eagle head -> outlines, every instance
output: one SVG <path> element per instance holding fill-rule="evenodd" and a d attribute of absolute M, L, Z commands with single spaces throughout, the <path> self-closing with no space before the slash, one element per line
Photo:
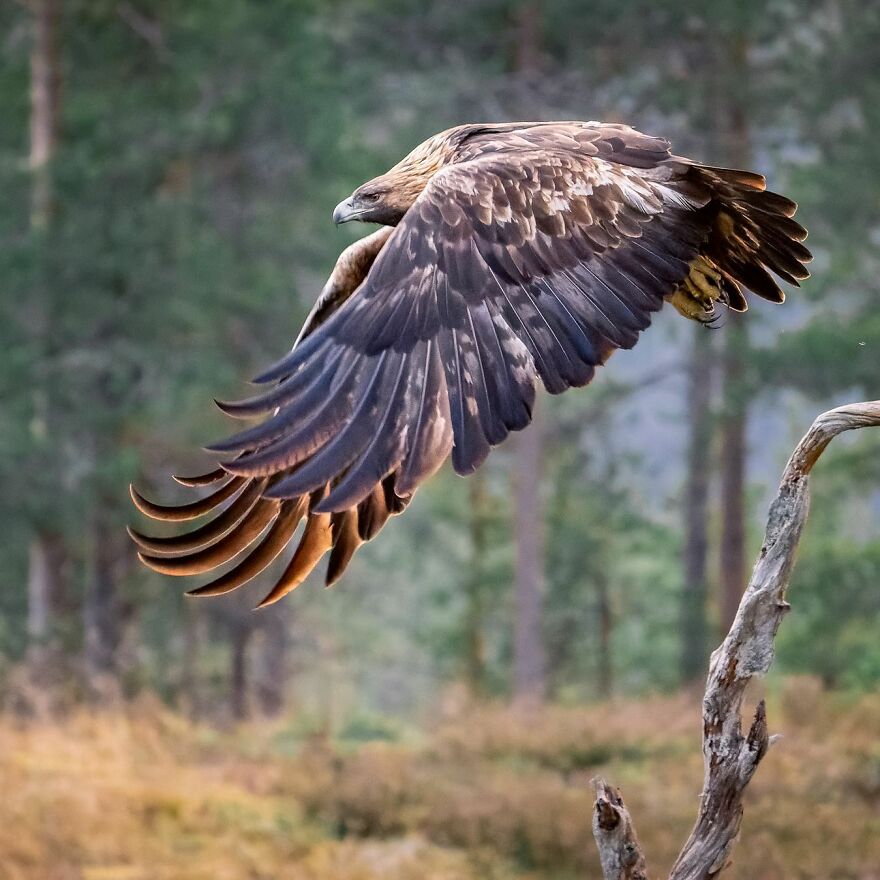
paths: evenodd
<path fill-rule="evenodd" d="M 333 220 L 337 225 L 354 220 L 396 226 L 433 177 L 452 157 L 454 149 L 446 132 L 426 140 L 387 172 L 361 185 L 334 209 Z"/>

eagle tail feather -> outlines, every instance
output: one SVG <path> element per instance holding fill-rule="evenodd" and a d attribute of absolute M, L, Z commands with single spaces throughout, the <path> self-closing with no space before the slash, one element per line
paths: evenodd
<path fill-rule="evenodd" d="M 743 288 L 770 302 L 782 302 L 786 296 L 776 278 L 795 286 L 810 275 L 805 266 L 813 257 L 802 243 L 808 235 L 804 227 L 792 219 L 797 207 L 793 201 L 766 189 L 763 176 L 749 172 L 695 165 L 694 172 L 713 192 L 713 200 L 701 210 L 710 215 L 710 228 L 706 239 L 690 266 L 689 274 L 669 298 L 673 305 L 686 317 L 710 324 L 717 316 L 716 304 L 720 303 L 734 311 L 745 311 L 748 307 Z"/>

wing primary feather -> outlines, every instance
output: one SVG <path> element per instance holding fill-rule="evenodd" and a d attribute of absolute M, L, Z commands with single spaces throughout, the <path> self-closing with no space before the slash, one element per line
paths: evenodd
<path fill-rule="evenodd" d="M 408 496 L 417 485 L 437 470 L 448 455 L 452 445 L 451 417 L 449 412 L 450 402 L 444 369 L 441 360 L 439 347 L 436 341 L 428 339 L 426 354 L 426 380 L 423 386 L 418 418 L 412 434 L 398 482 L 401 493 Z"/>
<path fill-rule="evenodd" d="M 510 372 L 513 367 L 509 354 L 505 353 L 504 347 L 498 334 L 498 327 L 495 320 L 496 315 L 507 331 L 515 338 L 513 331 L 501 315 L 494 311 L 491 299 L 487 298 L 484 302 L 487 318 L 499 357 L 499 362 L 507 373 L 508 385 L 508 392 L 507 402 L 509 419 L 508 428 L 515 431 L 522 430 L 530 423 L 535 399 L 535 384 L 533 378 L 534 364 L 532 360 L 531 371 L 528 365 L 521 365 L 522 377 L 528 377 L 529 381 L 525 383 L 517 382 L 516 377 Z M 523 347 L 524 354 L 531 357 L 523 342 L 518 340 Z"/>
<path fill-rule="evenodd" d="M 356 509 L 352 508 L 333 517 L 332 526 L 332 533 L 333 546 L 330 556 L 324 586 L 329 587 L 336 583 L 346 569 L 358 547 L 363 543 L 358 532 L 358 518 Z"/>
<path fill-rule="evenodd" d="M 399 449 L 400 437 L 395 435 L 388 444 L 387 428 L 390 416 L 400 410 L 404 398 L 398 395 L 401 383 L 406 375 L 411 355 L 400 355 L 400 362 L 393 386 L 387 396 L 388 401 L 381 418 L 372 430 L 373 437 L 369 444 L 359 452 L 357 460 L 352 463 L 347 473 L 332 489 L 329 494 L 314 507 L 315 512 L 321 513 L 338 512 L 357 505 L 368 495 L 372 487 L 382 480 L 386 474 L 398 464 L 404 450 Z M 396 460 L 382 461 L 383 452 Z M 399 448 L 396 452 L 387 450 L 394 450 L 395 442 Z M 392 424 L 392 430 L 396 429 L 396 425 Z"/>
<path fill-rule="evenodd" d="M 358 533 L 363 541 L 368 541 L 376 536 L 391 515 L 385 502 L 384 489 L 378 483 L 367 498 L 358 505 Z"/>
<path fill-rule="evenodd" d="M 154 504 L 139 493 L 133 486 L 129 487 L 132 501 L 140 512 L 153 519 L 165 521 L 185 521 L 197 518 L 209 512 L 236 493 L 244 484 L 244 479 L 240 477 L 233 477 L 228 482 L 206 497 L 197 501 L 177 506 L 169 506 Z"/>
<path fill-rule="evenodd" d="M 456 401 L 457 414 L 453 416 L 453 426 L 454 444 L 452 452 L 453 467 L 458 474 L 464 476 L 474 472 L 490 453 L 490 447 L 482 428 L 475 407 L 473 412 L 466 402 L 466 389 L 465 378 L 462 373 L 459 341 L 456 329 L 452 327 L 443 338 L 450 350 L 446 353 L 447 365 L 447 383 Z"/>
<path fill-rule="evenodd" d="M 489 447 L 474 413 L 469 412 L 465 404 L 465 385 L 461 372 L 459 347 L 456 330 L 456 324 L 461 316 L 461 310 L 466 308 L 459 298 L 450 299 L 448 277 L 444 276 L 443 308 L 440 312 L 444 327 L 438 336 L 450 399 L 450 412 L 454 442 L 452 452 L 453 467 L 461 476 L 471 473 L 488 454 Z"/>
<path fill-rule="evenodd" d="M 231 472 L 251 476 L 260 476 L 293 467 L 317 452 L 350 417 L 350 402 L 345 402 L 354 389 L 347 386 L 330 394 L 325 387 L 322 404 L 291 432 L 285 433 L 283 429 L 274 428 L 272 433 L 277 435 L 270 444 L 257 447 L 257 451 L 248 453 L 232 461 L 222 463 Z M 369 365 L 362 361 L 346 381 L 354 385 Z M 299 414 L 292 408 L 284 413 L 284 420 L 288 423 L 295 422 Z"/>
<path fill-rule="evenodd" d="M 329 336 L 322 334 L 311 334 L 292 348 L 290 352 L 261 374 L 252 380 L 252 384 L 266 384 L 287 378 L 304 366 L 306 362 L 320 351 L 321 346 L 328 341 Z M 337 323 L 342 310 L 340 309 L 330 317 L 324 326 L 328 328 L 333 324 Z"/>
<path fill-rule="evenodd" d="M 198 488 L 213 484 L 227 476 L 229 476 L 229 472 L 222 468 L 218 468 L 207 473 L 193 476 L 187 476 L 173 475 L 172 478 L 181 485 L 191 488 Z"/>
<path fill-rule="evenodd" d="M 228 402 L 215 400 L 215 404 L 225 413 L 236 419 L 246 419 L 272 412 L 287 403 L 300 393 L 307 394 L 308 388 L 317 383 L 326 390 L 328 373 L 334 375 L 345 351 L 342 346 L 338 346 L 326 360 L 321 371 L 316 374 L 304 370 L 280 382 L 273 388 L 263 393 L 240 401 Z"/>
<path fill-rule="evenodd" d="M 306 510 L 306 499 L 302 498 L 292 501 L 282 502 L 277 515 L 268 532 L 255 549 L 232 569 L 204 586 L 189 591 L 187 595 L 197 597 L 220 595 L 231 591 L 250 581 L 268 567 L 289 542 Z"/>
<path fill-rule="evenodd" d="M 274 586 L 256 607 L 263 608 L 278 601 L 301 584 L 311 572 L 323 556 L 332 547 L 331 518 L 329 514 L 313 514 L 308 515 L 306 527 L 292 558 Z"/>
<path fill-rule="evenodd" d="M 261 493 L 267 484 L 267 480 L 256 480 L 249 483 L 241 494 L 219 516 L 193 531 L 180 535 L 162 538 L 155 538 L 142 534 L 131 528 L 126 529 L 130 536 L 140 549 L 149 554 L 164 556 L 184 554 L 211 545 L 228 533 L 235 525 L 247 515 L 258 501 Z"/>
<path fill-rule="evenodd" d="M 268 497 L 283 498 L 314 491 L 325 484 L 358 457 L 372 436 L 378 437 L 382 426 L 375 430 L 367 417 L 371 408 L 380 405 L 387 391 L 388 372 L 384 368 L 386 359 L 390 350 L 386 350 L 380 356 L 365 390 L 348 420 L 348 426 L 339 433 L 292 474 L 279 482 L 267 493 Z M 394 354 L 401 362 L 400 369 L 401 373 L 407 358 L 404 354 Z M 394 399 L 396 383 L 389 396 L 389 408 Z"/>
<path fill-rule="evenodd" d="M 397 476 L 396 472 L 392 472 L 382 480 L 382 485 L 385 495 L 386 504 L 389 510 L 393 515 L 397 515 L 403 512 L 408 505 L 411 499 L 412 495 L 401 496 L 398 492 L 396 481 Z"/>
<path fill-rule="evenodd" d="M 262 499 L 238 526 L 217 542 L 188 554 L 174 557 L 153 555 L 145 553 L 139 553 L 140 560 L 153 570 L 163 574 L 174 576 L 185 576 L 209 572 L 229 561 L 253 543 L 278 514 L 280 502 Z"/>
<path fill-rule="evenodd" d="M 468 315 L 476 362 L 479 369 L 480 381 L 473 381 L 478 398 L 478 407 L 485 437 L 491 446 L 499 445 L 508 435 L 506 420 L 498 410 L 505 408 L 505 402 L 509 394 L 508 378 L 506 368 L 501 368 L 506 388 L 502 389 L 497 385 L 499 371 L 490 372 L 486 369 L 481 348 L 481 339 L 475 325 L 472 309 L 468 308 Z M 494 397 L 490 391 L 490 385 L 495 392 Z"/>
<path fill-rule="evenodd" d="M 240 453 L 267 446 L 282 437 L 293 422 L 298 421 L 307 427 L 314 420 L 321 417 L 335 401 L 335 396 L 328 397 L 329 382 L 323 369 L 314 375 L 295 405 L 286 406 L 275 415 L 256 426 L 236 434 L 224 440 L 206 447 L 206 451 L 213 453 Z M 348 363 L 339 379 L 342 384 L 356 380 L 359 362 L 357 357 L 350 357 Z M 249 455 L 238 460 L 238 466 L 244 468 L 242 462 L 253 461 Z"/>

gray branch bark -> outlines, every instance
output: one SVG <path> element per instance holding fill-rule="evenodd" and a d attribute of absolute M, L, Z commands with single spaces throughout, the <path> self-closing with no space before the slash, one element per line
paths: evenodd
<path fill-rule="evenodd" d="M 880 426 L 880 400 L 843 406 L 821 414 L 795 449 L 785 468 L 777 495 L 770 508 L 763 543 L 748 586 L 726 638 L 712 656 L 703 702 L 704 781 L 697 821 L 670 874 L 668 880 L 710 880 L 717 877 L 729 863 L 742 821 L 744 792 L 770 744 L 765 705 L 761 701 L 745 734 L 741 714 L 746 688 L 753 677 L 766 674 L 774 657 L 774 638 L 789 606 L 785 596 L 802 530 L 809 511 L 809 473 L 834 436 L 849 430 Z M 598 779 L 593 828 L 605 880 L 647 880 L 645 859 L 637 840 L 632 820 L 618 792 Z"/>

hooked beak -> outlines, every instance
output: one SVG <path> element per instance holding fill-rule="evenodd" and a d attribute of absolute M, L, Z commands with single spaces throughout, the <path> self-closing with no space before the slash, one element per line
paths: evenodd
<path fill-rule="evenodd" d="M 334 210 L 332 216 L 333 222 L 337 225 L 348 222 L 355 219 L 360 212 L 355 207 L 351 196 L 338 204 Z"/>

